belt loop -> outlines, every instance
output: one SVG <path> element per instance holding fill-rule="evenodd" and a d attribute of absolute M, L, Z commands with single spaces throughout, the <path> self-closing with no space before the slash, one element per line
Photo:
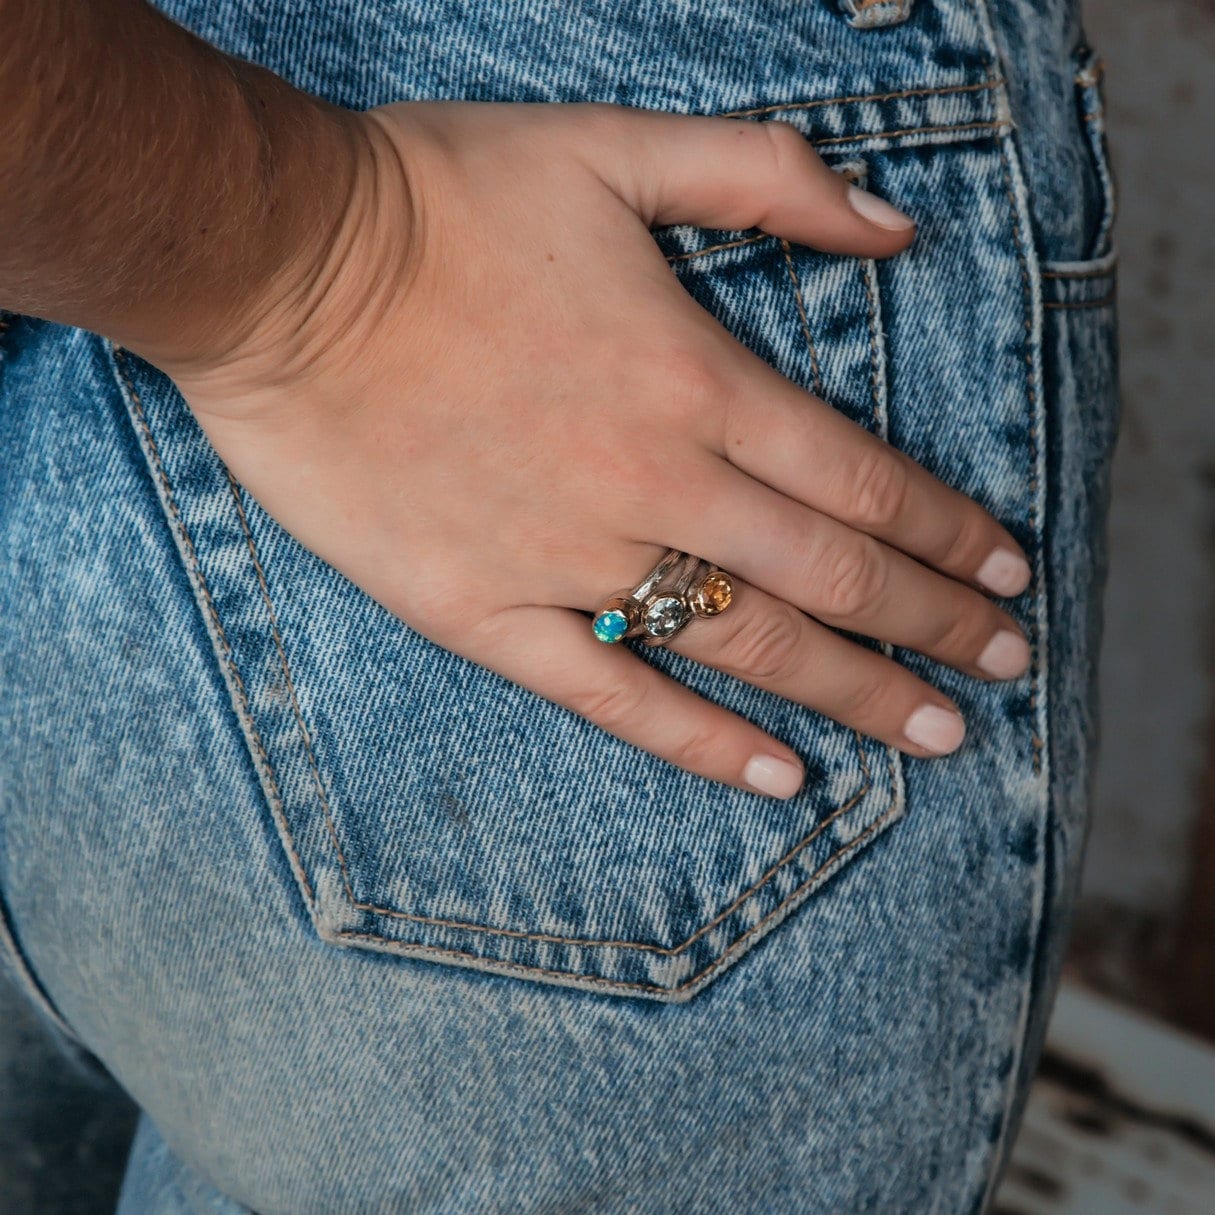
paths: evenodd
<path fill-rule="evenodd" d="M 914 0 L 840 0 L 841 6 L 848 17 L 849 22 L 853 27 L 861 29 L 879 28 L 901 23 L 909 17 Z"/>

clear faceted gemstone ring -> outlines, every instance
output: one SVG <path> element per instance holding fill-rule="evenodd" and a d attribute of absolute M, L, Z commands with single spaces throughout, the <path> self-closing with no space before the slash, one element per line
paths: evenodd
<path fill-rule="evenodd" d="M 655 589 L 642 604 L 641 622 L 644 634 L 643 641 L 648 646 L 663 644 L 677 633 L 686 625 L 692 614 L 687 596 L 701 563 L 701 559 L 683 553 L 675 580 L 668 589 Z"/>

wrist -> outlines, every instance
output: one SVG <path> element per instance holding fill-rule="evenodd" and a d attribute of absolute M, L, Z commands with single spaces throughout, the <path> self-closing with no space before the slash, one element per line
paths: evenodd
<path fill-rule="evenodd" d="M 219 356 L 306 268 L 343 220 L 360 156 L 360 117 L 302 93 L 266 69 L 225 55 L 142 0 L 48 1 L 35 5 L 5 5 L 5 42 L 0 51 L 0 104 L 7 118 L 0 151 L 0 307 L 100 332 L 166 369 Z"/>
<path fill-rule="evenodd" d="M 281 224 L 261 245 L 267 267 L 260 278 L 234 297 L 223 324 L 199 341 L 169 349 L 138 351 L 176 380 L 197 415 L 236 421 L 270 413 L 298 412 L 300 384 L 343 359 L 360 361 L 385 318 L 401 306 L 416 273 L 416 205 L 402 141 L 374 112 L 341 111 L 307 99 L 317 107 L 317 125 L 293 123 L 287 133 L 278 167 L 283 204 L 272 209 Z M 315 188 L 318 166 L 342 162 L 322 199 Z"/>
<path fill-rule="evenodd" d="M 182 260 L 194 272 L 186 282 L 180 267 L 165 265 L 162 300 L 154 316 L 133 318 L 128 335 L 115 326 L 115 336 L 133 351 L 173 375 L 222 363 L 246 345 L 248 338 L 301 292 L 345 222 L 365 158 L 360 116 L 303 93 L 257 65 L 223 58 L 229 77 L 231 125 L 226 140 L 226 164 L 199 165 L 198 189 L 205 194 L 208 170 L 228 173 L 225 191 L 195 216 L 199 228 Z"/>

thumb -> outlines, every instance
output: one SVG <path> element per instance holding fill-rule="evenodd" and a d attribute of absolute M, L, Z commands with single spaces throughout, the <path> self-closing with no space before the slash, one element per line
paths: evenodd
<path fill-rule="evenodd" d="M 690 115 L 635 109 L 622 119 L 620 155 L 598 161 L 597 170 L 650 227 L 678 223 L 730 230 L 753 228 L 825 251 L 867 257 L 886 257 L 907 247 L 914 236 L 914 221 L 884 201 L 856 187 L 826 165 L 805 135 L 789 123 Z"/>

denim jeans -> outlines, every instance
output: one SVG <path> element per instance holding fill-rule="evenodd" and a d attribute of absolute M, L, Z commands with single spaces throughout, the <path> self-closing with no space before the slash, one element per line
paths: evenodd
<path fill-rule="evenodd" d="M 400 98 L 587 101 L 794 123 L 833 166 L 918 219 L 911 249 L 883 263 L 819 253 L 764 234 L 672 226 L 653 233 L 682 285 L 769 363 L 993 511 L 1031 555 L 1033 586 L 1011 606 L 1033 643 L 1032 671 L 1013 683 L 982 683 L 906 651 L 894 656 L 956 698 L 970 724 L 968 742 L 947 759 L 919 760 L 659 646 L 641 657 L 788 742 L 806 760 L 807 783 L 789 802 L 765 798 L 681 771 L 416 633 L 281 529 L 221 463 L 169 379 L 97 335 L 24 317 L 7 317 L 0 374 L 0 886 L 5 960 L 52 1036 L 100 1063 L 142 1110 L 119 1209 L 303 1214 L 978 1212 L 989 1206 L 1042 1044 L 1086 841 L 1108 473 L 1117 420 L 1112 186 L 1103 132 L 1100 68 L 1070 0 L 717 0 L 435 3 L 418 0 L 170 0 L 161 7 L 208 39 L 340 104 L 360 108 Z"/>

